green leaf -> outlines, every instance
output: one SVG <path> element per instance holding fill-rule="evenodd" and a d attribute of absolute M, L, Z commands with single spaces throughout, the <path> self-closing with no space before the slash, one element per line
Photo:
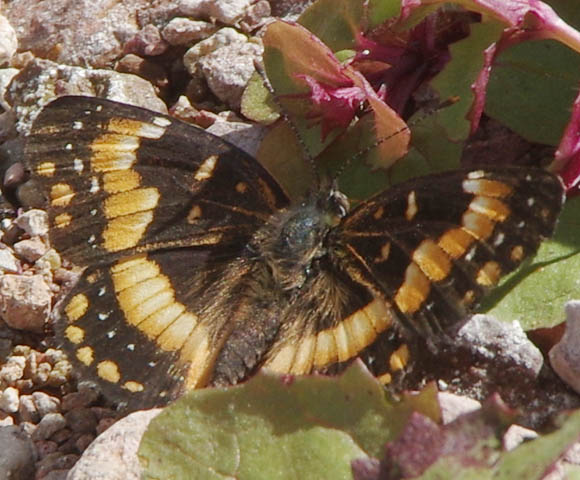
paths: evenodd
<path fill-rule="evenodd" d="M 307 163 L 307 153 L 302 144 L 298 141 L 296 133 L 286 121 L 280 121 L 267 132 L 260 145 L 257 155 L 258 161 L 276 178 L 291 199 L 303 198 L 307 191 L 314 182 L 313 167 Z M 309 135 L 319 135 L 319 131 L 317 129 L 308 131 Z M 279 147 L 284 144 L 284 148 Z"/>
<path fill-rule="evenodd" d="M 510 128 L 531 142 L 558 145 L 560 138 L 569 119 L 570 107 L 574 101 L 580 81 L 580 55 L 555 41 L 545 40 L 518 44 L 502 52 L 494 63 L 488 87 L 485 110 L 487 114 Z"/>
<path fill-rule="evenodd" d="M 568 300 L 580 298 L 580 282 L 572 272 L 580 271 L 580 224 L 578 220 L 580 213 L 580 198 L 576 197 L 567 201 L 560 217 L 557 229 L 553 237 L 542 244 L 535 258 L 513 273 L 505 277 L 486 299 L 480 310 L 493 315 L 502 320 L 508 321 L 519 320 L 525 330 L 552 326 L 563 321 L 563 305 Z"/>
<path fill-rule="evenodd" d="M 355 44 L 357 34 L 361 33 L 364 9 L 362 0 L 318 0 L 303 12 L 298 21 L 302 25 L 312 32 L 326 44 L 330 49 L 334 51 L 352 48 Z"/>
<path fill-rule="evenodd" d="M 484 62 L 483 50 L 493 43 L 498 40 L 503 30 L 503 26 L 495 22 L 478 23 L 470 26 L 471 31 L 468 37 L 455 43 L 450 46 L 451 59 L 444 68 L 429 84 L 439 93 L 439 97 L 443 101 L 451 97 L 458 97 L 458 101 L 450 107 L 438 111 L 435 115 L 438 119 L 438 123 L 444 128 L 447 141 L 456 142 L 465 140 L 469 134 L 470 123 L 467 117 L 474 99 L 472 88 L 472 84 L 476 81 Z M 423 153 L 429 156 L 429 151 Z"/>
<path fill-rule="evenodd" d="M 387 401 L 382 387 L 359 361 L 339 377 L 307 376 L 296 377 L 259 373 L 246 383 L 234 387 L 197 390 L 191 392 L 166 409 L 152 421 L 141 443 L 139 453 L 145 473 L 142 478 L 203 479 L 289 479 L 352 478 L 350 462 L 354 459 L 369 456 L 382 457 L 384 443 L 395 438 L 403 428 L 413 410 L 418 410 L 438 422 L 439 418 L 435 387 L 429 387 L 421 393 L 397 404 Z"/>
<path fill-rule="evenodd" d="M 401 8 L 401 4 L 400 0 L 369 0 L 367 9 L 368 13 L 369 28 L 373 28 L 378 26 L 388 20 L 395 17 L 399 16 Z"/>
<path fill-rule="evenodd" d="M 254 73 L 243 92 L 241 104 L 241 112 L 246 118 L 265 125 L 269 125 L 275 121 L 280 117 L 270 93 L 264 85 L 262 77 L 258 73 Z"/>

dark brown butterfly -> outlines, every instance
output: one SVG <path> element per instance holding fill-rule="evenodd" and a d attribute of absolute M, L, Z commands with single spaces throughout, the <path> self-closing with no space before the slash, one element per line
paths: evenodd
<path fill-rule="evenodd" d="M 63 97 L 49 104 L 38 116 L 24 149 L 31 175 L 45 196 L 50 219 L 50 241 L 65 259 L 85 268 L 82 278 L 62 302 L 56 333 L 83 378 L 98 381 L 107 397 L 132 409 L 165 403 L 187 388 L 236 383 L 262 367 L 289 373 L 323 372 L 345 364 L 379 342 L 387 342 L 385 335 L 394 324 L 427 337 L 453 331 L 497 280 L 535 252 L 542 240 L 552 234 L 564 198 L 560 179 L 542 170 L 504 167 L 465 169 L 415 179 L 382 192 L 350 210 L 345 196 L 333 188 L 317 188 L 299 202 L 291 203 L 281 187 L 255 159 L 228 143 L 200 129 L 158 113 L 95 98 Z"/>

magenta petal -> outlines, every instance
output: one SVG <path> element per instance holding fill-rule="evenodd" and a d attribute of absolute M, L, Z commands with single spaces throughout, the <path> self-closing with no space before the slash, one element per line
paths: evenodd
<path fill-rule="evenodd" d="M 330 131 L 336 128 L 346 128 L 350 123 L 354 117 L 357 110 L 367 96 L 360 87 L 354 86 L 352 80 L 345 76 L 345 84 L 350 83 L 350 86 L 338 87 L 332 87 L 319 82 L 311 76 L 303 74 L 299 74 L 295 76 L 304 81 L 311 89 L 310 97 L 313 107 L 307 116 L 316 122 L 320 122 L 322 126 L 322 136 L 324 140 Z"/>
<path fill-rule="evenodd" d="M 555 155 L 556 162 L 561 165 L 565 164 L 560 173 L 567 190 L 577 189 L 580 182 L 580 93 L 576 99 L 573 105 L 571 118 L 565 130 L 561 141 Z"/>

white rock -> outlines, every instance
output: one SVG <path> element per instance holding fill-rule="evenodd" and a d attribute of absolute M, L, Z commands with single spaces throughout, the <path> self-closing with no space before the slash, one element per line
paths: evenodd
<path fill-rule="evenodd" d="M 565 305 L 566 319 L 566 330 L 559 343 L 552 348 L 549 353 L 549 357 L 552 367 L 561 379 L 565 382 L 577 392 L 580 393 L 580 301 L 570 301 Z"/>
<path fill-rule="evenodd" d="M 44 210 L 32 209 L 21 214 L 15 219 L 15 223 L 26 232 L 29 236 L 43 236 L 47 235 L 49 226 L 48 225 L 48 215 Z"/>
<path fill-rule="evenodd" d="M 99 479 L 116 480 L 139 480 L 141 476 L 141 466 L 137 454 L 141 439 L 150 421 L 163 409 L 154 409 L 135 412 L 117 422 L 96 438 L 83 454 L 79 460 L 67 476 L 67 480 L 95 480 Z"/>
<path fill-rule="evenodd" d="M 19 392 L 16 388 L 12 387 L 7 387 L 0 395 L 0 409 L 7 413 L 14 413 L 18 411 L 19 405 Z"/>
<path fill-rule="evenodd" d="M 18 261 L 11 251 L 6 248 L 4 249 L 0 249 L 0 271 L 11 273 L 16 273 L 20 270 L 20 266 Z"/>

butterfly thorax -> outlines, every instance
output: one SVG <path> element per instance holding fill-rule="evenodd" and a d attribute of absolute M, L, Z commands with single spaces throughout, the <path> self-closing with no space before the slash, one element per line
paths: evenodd
<path fill-rule="evenodd" d="M 316 260 L 327 254 L 326 239 L 329 232 L 348 213 L 348 202 L 345 196 L 334 189 L 322 192 L 318 191 L 310 194 L 303 200 L 273 215 L 263 228 L 258 231 L 254 238 L 253 244 L 255 249 L 264 261 L 276 285 L 281 289 L 286 291 L 302 287 L 309 276 L 313 274 L 313 266 Z"/>

